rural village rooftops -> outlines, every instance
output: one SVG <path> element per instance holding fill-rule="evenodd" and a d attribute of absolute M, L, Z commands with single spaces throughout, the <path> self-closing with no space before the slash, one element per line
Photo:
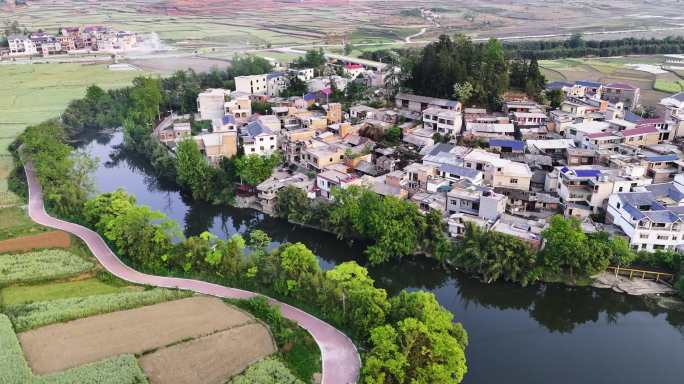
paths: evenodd
<path fill-rule="evenodd" d="M 510 148 L 516 151 L 523 151 L 525 147 L 525 142 L 516 140 L 491 139 L 488 141 L 489 147 L 495 147 Z"/>
<path fill-rule="evenodd" d="M 433 105 L 437 105 L 441 107 L 451 107 L 451 108 L 459 106 L 461 102 L 451 100 L 436 98 L 405 93 L 399 93 L 395 98 L 405 100 L 421 103 L 429 104 Z"/>

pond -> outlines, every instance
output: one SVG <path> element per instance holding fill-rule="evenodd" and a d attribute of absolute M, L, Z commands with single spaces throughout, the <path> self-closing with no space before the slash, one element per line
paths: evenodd
<path fill-rule="evenodd" d="M 459 273 L 447 273 L 433 261 L 420 258 L 410 258 L 401 262 L 368 269 L 378 285 L 393 295 L 403 289 L 423 289 L 434 293 L 442 305 L 450 310 L 469 332 L 470 344 L 467 350 L 468 368 L 465 383 L 505 383 L 509 384 L 556 383 L 684 383 L 684 313 L 663 309 L 655 300 L 628 296 L 607 290 L 551 284 L 542 284 L 526 287 L 504 283 L 484 284 L 475 278 Z M 100 160 L 95 176 L 97 190 L 106 192 L 121 188 L 136 196 L 138 202 L 160 211 L 177 221 L 187 236 L 209 231 L 223 238 L 239 233 L 244 234 L 253 229 L 261 229 L 271 236 L 275 245 L 285 242 L 302 242 L 318 255 L 322 268 L 328 269 L 344 261 L 360 258 L 363 248 L 337 239 L 334 235 L 293 225 L 252 210 L 193 203 L 182 196 L 177 189 L 158 180 L 142 157 L 118 148 L 122 141 L 122 134 L 118 131 L 85 140 L 84 149 Z"/>

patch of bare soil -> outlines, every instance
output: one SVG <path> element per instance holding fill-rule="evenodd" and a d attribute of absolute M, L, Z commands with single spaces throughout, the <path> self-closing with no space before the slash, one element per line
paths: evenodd
<path fill-rule="evenodd" d="M 66 232 L 60 231 L 52 231 L 34 235 L 26 236 L 0 241 L 0 253 L 21 251 L 22 252 L 27 252 L 35 249 L 58 248 L 68 248 L 70 245 L 70 236 Z"/>
<path fill-rule="evenodd" d="M 185 299 L 91 317 L 60 324 L 54 324 L 19 334 L 18 336 L 29 364 L 35 374 L 46 374 L 60 371 L 124 353 L 139 354 L 185 340 L 212 334 L 216 332 L 253 322 L 252 318 L 239 310 L 229 307 L 219 299 L 207 297 L 193 297 Z"/>
<path fill-rule="evenodd" d="M 251 364 L 276 352 L 276 347 L 269 332 L 265 326 L 259 323 L 251 323 L 183 343 L 164 348 L 144 356 L 139 359 L 141 366 L 152 384 L 160 383 L 169 384 L 192 384 L 196 383 L 211 384 L 225 383 L 227 379 L 241 372 Z"/>

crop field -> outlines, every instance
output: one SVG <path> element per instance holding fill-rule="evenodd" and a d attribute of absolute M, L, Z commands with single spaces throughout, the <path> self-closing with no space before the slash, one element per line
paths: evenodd
<path fill-rule="evenodd" d="M 664 91 L 669 87 L 674 90 L 673 85 L 679 84 L 680 78 L 676 74 L 666 71 L 658 71 L 663 73 L 654 73 L 644 70 L 639 70 L 637 65 L 644 64 L 655 67 L 665 64 L 664 57 L 660 55 L 644 56 L 633 56 L 606 58 L 574 59 L 544 60 L 539 62 L 543 72 L 549 81 L 566 81 L 573 82 L 579 80 L 591 80 L 605 83 L 616 82 L 623 82 L 638 86 L 641 90 L 640 103 L 646 105 L 655 105 L 663 98 L 678 91 L 672 92 Z"/>
<path fill-rule="evenodd" d="M 61 250 L 45 250 L 35 252 L 19 254 L 8 254 L 0 255 L 0 286 L 19 283 L 26 283 L 70 277 L 92 270 L 94 268 L 94 264 L 70 252 Z"/>
<path fill-rule="evenodd" d="M 148 381 L 133 355 L 123 355 L 66 371 L 45 376 L 34 376 L 26 362 L 20 345 L 9 320 L 5 315 L 0 314 L 0 383 L 9 383 L 50 384 L 69 384 L 77 382 L 84 383 L 117 384 L 140 384 Z"/>
<path fill-rule="evenodd" d="M 69 298 L 23 304 L 5 306 L 4 311 L 11 319 L 17 331 L 25 331 L 51 324 L 73 320 L 91 316 L 142 307 L 189 296 L 187 292 L 162 289 L 153 289 L 142 291 L 120 292 L 112 294 Z"/>
<path fill-rule="evenodd" d="M 225 383 L 226 379 L 243 371 L 251 364 L 263 358 L 276 352 L 276 347 L 267 328 L 259 323 L 250 323 L 222 331 L 184 343 L 174 345 L 142 356 L 140 363 L 152 384 L 190 384 L 195 383 L 218 384 Z"/>
<path fill-rule="evenodd" d="M 116 356 L 132 354 L 140 357 L 141 365 L 152 383 L 190 383 L 194 382 L 213 383 L 222 383 L 232 376 L 242 371 L 250 364 L 275 352 L 275 345 L 267 328 L 245 313 L 227 305 L 218 299 L 206 297 L 193 297 L 144 307 L 84 318 L 61 324 L 55 324 L 21 333 L 18 336 L 29 366 L 35 374 L 47 374 L 62 371 Z"/>
<path fill-rule="evenodd" d="M 118 286 L 112 285 L 95 278 L 90 278 L 83 280 L 60 282 L 52 282 L 38 285 L 18 286 L 12 286 L 5 288 L 0 291 L 0 302 L 3 305 L 15 305 L 78 297 L 83 297 L 116 293 L 121 292 L 142 290 L 142 287 Z"/>

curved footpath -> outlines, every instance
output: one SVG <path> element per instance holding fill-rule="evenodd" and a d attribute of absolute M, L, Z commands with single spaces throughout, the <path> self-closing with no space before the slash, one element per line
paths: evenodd
<path fill-rule="evenodd" d="M 100 263 L 112 274 L 124 280 L 134 283 L 167 288 L 175 288 L 223 298 L 246 299 L 259 295 L 257 293 L 228 287 L 197 280 L 157 276 L 140 273 L 124 264 L 110 249 L 103 239 L 95 232 L 80 225 L 53 218 L 45 212 L 41 187 L 36 178 L 31 164 L 26 162 L 25 167 L 28 184 L 29 196 L 28 213 L 32 220 L 42 225 L 71 233 L 83 240 Z M 322 384 L 348 384 L 357 382 L 361 365 L 359 356 L 355 346 L 347 336 L 329 324 L 305 312 L 287 304 L 271 299 L 271 303 L 279 306 L 284 317 L 294 321 L 310 333 L 320 348 L 322 359 Z"/>

